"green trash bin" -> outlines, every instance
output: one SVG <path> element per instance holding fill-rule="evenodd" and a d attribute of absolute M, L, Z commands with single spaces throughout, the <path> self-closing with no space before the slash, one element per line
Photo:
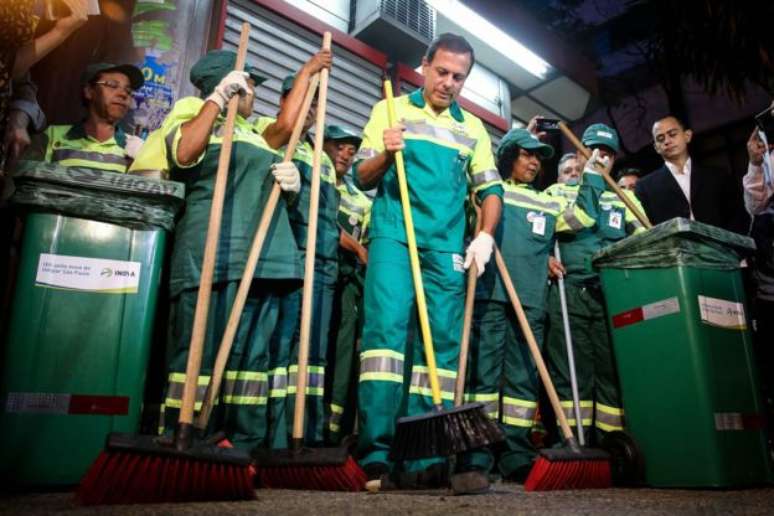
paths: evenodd
<path fill-rule="evenodd" d="M 77 483 L 102 449 L 108 432 L 137 432 L 141 413 L 145 379 L 167 235 L 184 198 L 183 184 L 99 171 L 27 162 L 14 177 L 16 191 L 12 200 L 23 212 L 24 230 L 10 321 L 5 343 L 0 394 L 4 403 L 0 418 L 0 474 L 7 483 L 19 485 L 60 485 Z"/>
<path fill-rule="evenodd" d="M 729 487 L 760 484 L 771 480 L 770 458 L 763 426 L 762 406 L 746 314 L 745 295 L 740 269 L 740 259 L 755 248 L 751 239 L 694 221 L 674 219 L 601 250 L 595 255 L 593 263 L 600 271 L 623 396 L 626 432 L 632 437 L 644 461 L 644 483 L 657 487 Z"/>

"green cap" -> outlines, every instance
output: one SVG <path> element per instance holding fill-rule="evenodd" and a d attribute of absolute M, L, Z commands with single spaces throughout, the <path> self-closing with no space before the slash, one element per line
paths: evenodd
<path fill-rule="evenodd" d="M 211 93 L 218 84 L 227 74 L 235 69 L 237 55 L 233 51 L 219 50 L 212 50 L 196 62 L 191 69 L 189 77 L 192 84 L 198 88 L 204 96 Z M 264 82 L 267 78 L 258 74 L 258 69 L 252 66 L 245 64 L 244 71 L 248 73 L 250 78 L 258 85 Z"/>
<path fill-rule="evenodd" d="M 598 123 L 589 126 L 584 132 L 582 136 L 582 143 L 588 147 L 599 145 L 605 146 L 617 153 L 620 151 L 619 137 L 615 130 L 604 124 Z"/>
<path fill-rule="evenodd" d="M 516 146 L 526 150 L 533 150 L 537 151 L 541 159 L 549 159 L 554 155 L 554 151 L 553 147 L 540 141 L 538 138 L 527 130 L 522 128 L 515 128 L 510 130 L 504 135 L 499 144 L 496 152 L 496 156 L 498 161 L 513 151 Z"/>
<path fill-rule="evenodd" d="M 128 64 L 122 64 L 118 65 L 110 63 L 92 63 L 87 66 L 82 75 L 81 80 L 82 84 L 86 84 L 94 80 L 100 73 L 113 72 L 117 72 L 126 75 L 129 80 L 130 85 L 133 90 L 137 90 L 143 86 L 144 82 L 144 78 L 142 72 L 135 66 Z"/>
<path fill-rule="evenodd" d="M 343 141 L 352 141 L 356 146 L 360 145 L 362 138 L 355 133 L 343 127 L 336 125 L 330 125 L 325 128 L 324 136 L 324 140 Z"/>

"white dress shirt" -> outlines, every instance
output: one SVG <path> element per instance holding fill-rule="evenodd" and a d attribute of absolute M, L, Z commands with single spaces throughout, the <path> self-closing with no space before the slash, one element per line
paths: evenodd
<path fill-rule="evenodd" d="M 665 165 L 672 175 L 685 196 L 689 206 L 691 220 L 695 220 L 691 207 L 690 183 L 691 167 L 691 160 L 689 157 L 681 171 L 677 166 L 665 160 Z"/>

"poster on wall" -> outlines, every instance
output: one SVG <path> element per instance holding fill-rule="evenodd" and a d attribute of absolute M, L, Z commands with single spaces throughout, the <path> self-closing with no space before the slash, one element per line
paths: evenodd
<path fill-rule="evenodd" d="M 135 5 L 132 17 L 132 37 L 135 48 L 142 49 L 145 56 L 144 61 L 138 64 L 145 78 L 145 84 L 135 95 L 136 107 L 131 114 L 127 124 L 130 132 L 144 138 L 152 131 L 159 127 L 175 101 L 173 92 L 177 90 L 177 68 L 183 52 L 175 33 L 177 11 L 177 0 L 139 0 Z"/>

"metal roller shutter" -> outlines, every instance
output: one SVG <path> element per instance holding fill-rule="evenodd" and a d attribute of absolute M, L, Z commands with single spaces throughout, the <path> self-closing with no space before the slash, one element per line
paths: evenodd
<path fill-rule="evenodd" d="M 277 111 L 282 80 L 288 75 L 297 72 L 310 56 L 319 50 L 321 43 L 321 36 L 282 17 L 248 0 L 229 0 L 222 48 L 236 50 L 242 23 L 246 21 L 251 25 L 250 44 L 248 52 L 248 62 L 259 68 L 268 79 L 256 90 L 255 112 L 260 115 L 275 116 Z M 339 124 L 361 132 L 369 117 L 372 106 L 382 98 L 381 86 L 382 68 L 333 43 L 334 61 L 329 84 L 326 124 Z"/>

